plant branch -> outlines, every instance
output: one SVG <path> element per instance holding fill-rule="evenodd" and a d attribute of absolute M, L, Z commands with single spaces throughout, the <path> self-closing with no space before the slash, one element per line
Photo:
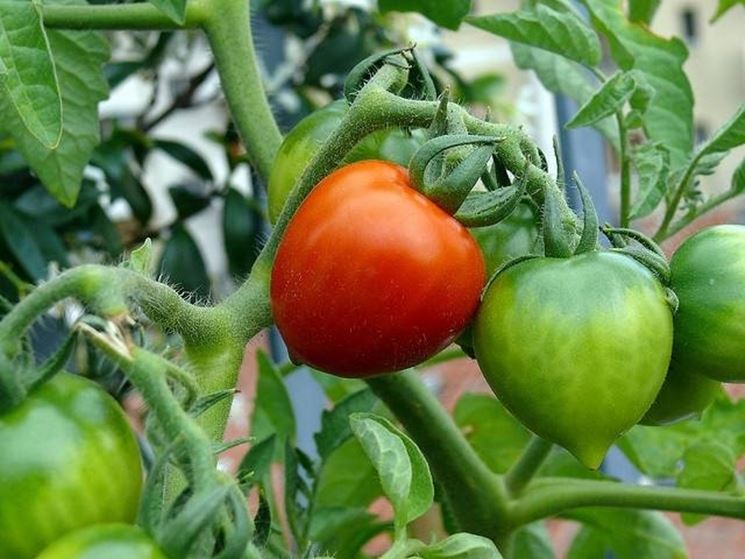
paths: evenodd
<path fill-rule="evenodd" d="M 119 30 L 166 30 L 199 27 L 203 22 L 207 13 L 205 0 L 191 0 L 187 3 L 185 23 L 180 24 L 172 20 L 151 3 L 112 4 L 102 5 L 89 5 L 45 4 L 41 5 L 43 22 L 46 27 L 53 28 L 76 29 Z"/>
<path fill-rule="evenodd" d="M 505 484 L 511 495 L 519 495 L 532 479 L 548 456 L 553 447 L 553 443 L 534 435 L 527 445 L 519 459 L 505 475 Z"/>
<path fill-rule="evenodd" d="M 459 525 L 463 530 L 491 538 L 501 537 L 507 506 L 507 494 L 500 478 L 490 471 L 473 449 L 438 400 L 412 371 L 376 377 L 366 380 L 373 391 L 393 412 L 426 456 L 436 478 L 443 488 Z"/>
<path fill-rule="evenodd" d="M 516 501 L 511 510 L 510 520 L 518 526 L 580 507 L 614 507 L 659 510 L 695 513 L 745 519 L 745 498 L 726 495 L 718 492 L 675 488 L 641 486 L 605 481 L 558 478 L 544 478 L 531 484 L 523 497 Z"/>
<path fill-rule="evenodd" d="M 620 227 L 628 227 L 630 222 L 631 200 L 631 178 L 630 167 L 631 163 L 629 149 L 628 135 L 624 119 L 623 113 L 619 110 L 616 114 L 619 136 L 620 183 Z"/>
<path fill-rule="evenodd" d="M 699 151 L 690 162 L 683 176 L 673 192 L 673 195 L 667 205 L 663 220 L 660 226 L 654 236 L 654 240 L 659 242 L 671 236 L 668 231 L 669 227 L 673 220 L 684 194 L 692 179 L 697 165 L 702 155 Z"/>
<path fill-rule="evenodd" d="M 731 200 L 740 195 L 737 191 L 730 189 L 718 195 L 711 197 L 705 202 L 692 211 L 683 216 L 669 226 L 665 232 L 665 239 L 674 235 L 697 219 L 721 205 Z"/>

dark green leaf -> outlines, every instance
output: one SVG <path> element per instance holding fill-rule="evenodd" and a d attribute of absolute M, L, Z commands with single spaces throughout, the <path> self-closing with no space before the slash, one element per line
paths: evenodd
<path fill-rule="evenodd" d="M 356 558 L 364 545 L 371 539 L 387 529 L 389 525 L 380 521 L 375 515 L 362 508 L 323 507 L 314 509 L 310 527 L 310 536 L 314 545 L 330 556 L 342 558 Z"/>
<path fill-rule="evenodd" d="M 546 559 L 554 559 L 555 556 L 550 536 L 547 528 L 545 522 L 536 522 L 523 527 L 516 531 L 513 538 L 512 549 L 512 553 L 515 558 Z"/>
<path fill-rule="evenodd" d="M 92 151 L 99 141 L 99 128 L 97 104 L 108 96 L 108 86 L 101 67 L 109 59 L 109 48 L 102 35 L 92 31 L 73 31 L 47 30 L 48 38 L 56 66 L 62 99 L 63 131 L 59 144 L 53 149 L 46 148 L 32 137 L 22 133 L 24 127 L 17 115 L 9 113 L 4 102 L 4 96 L 0 96 L 0 114 L 7 124 L 8 131 L 14 136 L 18 148 L 34 171 L 50 192 L 64 205 L 70 207 L 75 203 L 80 188 L 84 168 L 89 161 Z M 79 4 L 76 0 L 56 0 L 56 3 Z"/>
<path fill-rule="evenodd" d="M 254 519 L 254 531 L 253 542 L 257 547 L 261 547 L 265 546 L 271 533 L 272 517 L 271 505 L 263 492 L 259 492 L 259 507 L 256 515 Z"/>
<path fill-rule="evenodd" d="M 731 185 L 731 189 L 736 192 L 741 192 L 745 191 L 745 159 L 742 160 L 734 172 Z"/>
<path fill-rule="evenodd" d="M 544 86 L 550 91 L 568 96 L 579 105 L 583 104 L 593 96 L 596 89 L 590 80 L 590 76 L 583 68 L 561 56 L 555 54 L 518 43 L 511 42 L 510 45 L 516 65 L 522 69 L 534 71 Z M 617 125 L 612 118 L 606 118 L 593 125 L 608 141 L 618 152 L 619 141 Z"/>
<path fill-rule="evenodd" d="M 650 24 L 662 0 L 629 0 L 629 15 L 628 19 L 633 22 L 637 22 L 646 24 Z"/>
<path fill-rule="evenodd" d="M 26 129 L 14 131 L 15 134 L 28 134 L 45 149 L 54 149 L 59 143 L 62 133 L 62 105 L 60 87 L 46 32 L 40 17 L 40 7 L 36 2 L 0 1 L 0 12 L 3 16 L 0 20 L 0 93 L 8 98 L 8 109 L 14 111 Z"/>
<path fill-rule="evenodd" d="M 38 281 L 47 277 L 47 261 L 39 245 L 36 240 L 32 230 L 22 217 L 9 206 L 4 204 L 0 204 L 0 231 L 8 248 L 31 278 Z"/>
<path fill-rule="evenodd" d="M 741 145 L 745 144 L 745 103 L 743 103 L 732 117 L 718 129 L 700 149 L 698 153 L 704 155 L 727 152 L 732 149 Z"/>
<path fill-rule="evenodd" d="M 206 298 L 210 291 L 210 282 L 203 259 L 197 245 L 182 223 L 178 223 L 173 226 L 170 237 L 165 246 L 158 268 L 160 272 L 170 283 L 187 292 L 195 294 L 198 298 Z"/>
<path fill-rule="evenodd" d="M 677 38 L 665 39 L 653 33 L 646 25 L 629 22 L 624 13 L 621 0 L 582 0 L 590 12 L 594 25 L 608 38 L 611 54 L 622 70 L 638 70 L 655 92 L 644 117 L 644 128 L 650 140 L 662 142 L 670 150 L 671 168 L 676 169 L 684 164 L 689 157 L 693 147 L 693 95 L 691 87 L 683 68 L 689 52 L 683 42 Z"/>
<path fill-rule="evenodd" d="M 638 191 L 630 213 L 630 219 L 636 219 L 644 217 L 652 213 L 663 199 L 667 189 L 667 182 L 670 171 L 669 151 L 665 146 L 659 143 L 646 142 L 633 151 L 632 160 L 637 171 L 638 183 Z"/>
<path fill-rule="evenodd" d="M 457 403 L 453 416 L 455 421 L 479 455 L 492 470 L 498 473 L 504 473 L 515 461 L 530 438 L 530 432 L 517 422 L 496 398 L 483 394 L 464 394 Z M 499 439 L 499 444 L 495 444 L 495 437 Z"/>
<path fill-rule="evenodd" d="M 234 188 L 228 188 L 225 198 L 223 212 L 223 230 L 226 254 L 228 258 L 229 270 L 234 277 L 243 278 L 248 274 L 259 253 L 258 241 L 261 227 L 261 216 L 253 204 Z"/>
<path fill-rule="evenodd" d="M 267 476 L 275 453 L 276 439 L 276 435 L 272 434 L 263 440 L 252 445 L 240 463 L 236 476 L 244 486 L 244 491 L 247 491 L 255 485 L 263 483 Z"/>
<path fill-rule="evenodd" d="M 115 88 L 131 75 L 143 67 L 142 61 L 122 61 L 120 62 L 113 62 L 106 65 L 104 71 L 110 88 L 113 89 Z"/>
<path fill-rule="evenodd" d="M 203 192 L 203 189 L 198 185 L 180 185 L 170 187 L 168 191 L 176 209 L 179 220 L 185 220 L 201 211 L 210 205 L 210 198 L 209 194 Z"/>
<path fill-rule="evenodd" d="M 568 518 L 584 523 L 583 534 L 578 541 L 573 542 L 566 559 L 597 559 L 604 556 L 606 551 L 612 551 L 616 559 L 686 559 L 688 555 L 682 538 L 670 521 L 662 513 L 647 511 L 639 511 L 627 509 L 579 509 L 565 514 Z"/>
<path fill-rule="evenodd" d="M 349 423 L 349 416 L 354 413 L 361 412 L 370 412 L 378 400 L 369 389 L 364 389 L 349 396 L 338 403 L 333 409 L 323 411 L 321 419 L 321 430 L 314 436 L 320 459 L 325 460 L 335 450 L 353 436 Z"/>
<path fill-rule="evenodd" d="M 643 79 L 642 75 L 633 71 L 628 72 L 618 72 L 607 81 L 603 85 L 585 104 L 580 107 L 572 119 L 566 124 L 566 128 L 574 128 L 591 125 L 606 117 L 613 115 L 622 108 L 636 90 L 638 86 L 638 82 Z"/>
<path fill-rule="evenodd" d="M 155 139 L 152 146 L 163 151 L 173 158 L 182 163 L 194 172 L 199 178 L 209 181 L 213 181 L 213 175 L 205 159 L 198 153 L 190 147 L 182 143 L 174 141 L 161 139 Z"/>
<path fill-rule="evenodd" d="M 257 391 L 251 423 L 251 436 L 261 440 L 275 433 L 281 440 L 295 441 L 296 426 L 295 415 L 290 398 L 282 378 L 276 367 L 264 352 L 257 353 L 258 372 Z"/>
<path fill-rule="evenodd" d="M 182 24 L 185 22 L 186 8 L 186 0 L 148 0 L 155 6 L 172 20 L 178 24 Z"/>
<path fill-rule="evenodd" d="M 719 0 L 716 12 L 715 13 L 710 20 L 712 23 L 717 21 L 721 17 L 734 7 L 738 5 L 745 7 L 745 0 Z"/>
<path fill-rule="evenodd" d="M 411 11 L 419 12 L 435 23 L 443 27 L 454 30 L 458 29 L 461 22 L 469 12 L 471 7 L 471 0 L 450 0 L 446 1 L 438 0 L 378 0 L 378 5 L 381 12 L 396 11 L 404 12 Z"/>
<path fill-rule="evenodd" d="M 467 22 L 483 30 L 510 40 L 555 53 L 576 62 L 590 66 L 597 65 L 601 59 L 601 51 L 599 39 L 595 33 L 583 20 L 573 13 L 558 11 L 538 3 L 534 9 L 508 13 L 466 18 Z"/>
<path fill-rule="evenodd" d="M 98 204 L 92 207 L 89 215 L 91 231 L 93 232 L 100 247 L 106 250 L 111 258 L 116 258 L 121 254 L 123 247 L 120 234 L 107 215 Z"/>

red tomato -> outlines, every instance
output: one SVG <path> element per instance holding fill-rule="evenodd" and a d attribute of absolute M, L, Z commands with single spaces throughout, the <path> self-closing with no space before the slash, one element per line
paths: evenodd
<path fill-rule="evenodd" d="M 304 202 L 288 226 L 277 253 L 272 274 L 271 297 L 275 321 L 294 359 L 339 376 L 360 377 L 399 370 L 419 363 L 448 345 L 468 323 L 478 306 L 480 293 L 485 283 L 485 265 L 478 245 L 461 224 L 412 187 L 406 168 L 380 161 L 364 161 L 344 166 L 321 181 Z"/>

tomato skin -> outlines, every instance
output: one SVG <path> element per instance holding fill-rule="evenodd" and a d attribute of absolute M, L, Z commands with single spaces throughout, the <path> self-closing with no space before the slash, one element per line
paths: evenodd
<path fill-rule="evenodd" d="M 686 240 L 674 254 L 671 260 L 671 285 L 679 299 L 680 304 L 675 319 L 675 353 L 677 362 L 686 372 L 701 374 L 722 382 L 745 382 L 745 256 L 745 226 L 735 225 L 722 225 L 705 229 Z"/>
<path fill-rule="evenodd" d="M 268 183 L 268 210 L 270 221 L 275 223 L 289 195 L 306 166 L 324 142 L 339 124 L 349 109 L 345 100 L 337 100 L 307 116 L 294 127 L 285 138 L 276 155 Z M 385 160 L 403 165 L 407 165 L 412 155 L 426 139 L 423 131 L 414 131 L 410 134 L 400 129 L 387 129 L 375 132 L 366 137 L 347 154 L 343 161 L 349 163 L 365 160 Z"/>
<path fill-rule="evenodd" d="M 21 559 L 32 558 L 47 545 L 64 534 L 88 525 L 106 522 L 132 522 L 136 516 L 142 481 L 142 469 L 138 445 L 125 416 L 114 399 L 93 382 L 70 374 L 60 373 L 29 395 L 23 403 L 0 416 L 0 553 L 2 559 Z"/>
<path fill-rule="evenodd" d="M 672 345 L 672 316 L 662 287 L 648 270 L 629 257 L 611 252 L 591 252 L 565 259 L 537 258 L 517 264 L 497 276 L 487 289 L 475 322 L 474 337 L 476 356 L 484 376 L 499 399 L 524 425 L 537 434 L 566 448 L 588 467 L 597 468 L 614 440 L 638 421 L 651 405 L 663 382 L 669 363 Z"/>
<path fill-rule="evenodd" d="M 135 526 L 120 524 L 110 524 L 94 526 L 74 532 L 55 542 L 41 553 L 36 559 L 167 559 L 166 555 L 160 550 L 152 539 L 141 529 Z"/>
<path fill-rule="evenodd" d="M 278 249 L 271 278 L 271 298 L 275 321 L 295 359 L 339 376 L 360 377 L 400 370 L 420 362 L 448 345 L 467 324 L 477 308 L 485 277 L 484 261 L 477 244 L 462 225 L 413 188 L 406 170 L 398 165 L 379 161 L 364 161 L 345 166 L 325 178 L 310 194 L 291 221 Z"/>
<path fill-rule="evenodd" d="M 673 354 L 673 360 L 662 387 L 655 400 L 640 422 L 646 425 L 666 425 L 700 416 L 704 409 L 710 405 L 722 391 L 720 383 L 702 375 L 687 372 L 674 364 L 676 354 Z"/>
<path fill-rule="evenodd" d="M 535 212 L 530 206 L 524 203 L 520 203 L 511 215 L 504 220 L 494 225 L 469 229 L 481 248 L 486 262 L 487 276 L 491 275 L 504 264 L 513 259 L 533 252 L 540 233 Z"/>

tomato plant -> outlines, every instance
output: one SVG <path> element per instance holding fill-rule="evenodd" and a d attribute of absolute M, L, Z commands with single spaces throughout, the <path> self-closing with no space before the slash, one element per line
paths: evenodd
<path fill-rule="evenodd" d="M 142 481 L 142 469 L 138 446 L 126 418 L 113 398 L 92 382 L 72 375 L 61 373 L 32 393 L 22 404 L 0 416 L 0 445 L 3 450 L 0 469 L 0 556 L 21 559 L 33 557 L 53 540 L 66 533 L 88 525 L 110 522 L 132 522 L 136 514 Z"/>
<path fill-rule="evenodd" d="M 414 365 L 447 346 L 466 325 L 474 312 L 485 280 L 484 263 L 476 243 L 464 227 L 413 188 L 406 170 L 394 164 L 377 161 L 364 161 L 345 166 L 331 174 L 316 187 L 292 220 L 278 249 L 271 280 L 271 296 L 274 318 L 295 359 L 323 370 L 346 376 L 363 376 L 394 371 Z"/>
<path fill-rule="evenodd" d="M 535 212 L 528 204 L 520 204 L 516 210 L 506 219 L 494 225 L 469 229 L 478 243 L 484 255 L 488 275 L 492 274 L 502 265 L 515 258 L 535 252 L 540 233 Z"/>
<path fill-rule="evenodd" d="M 103 524 L 74 532 L 57 541 L 43 551 L 36 559 L 98 559 L 102 558 L 111 559 L 166 559 L 165 555 L 145 532 L 135 526 L 114 524 Z"/>

